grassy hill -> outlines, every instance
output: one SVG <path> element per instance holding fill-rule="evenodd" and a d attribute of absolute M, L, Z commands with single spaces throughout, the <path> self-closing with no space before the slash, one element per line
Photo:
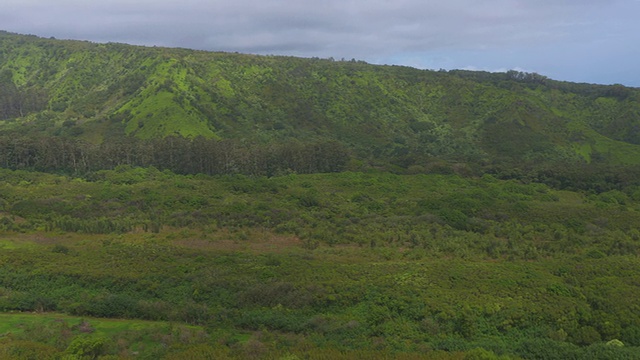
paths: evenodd
<path fill-rule="evenodd" d="M 92 143 L 99 143 L 126 135 L 144 139 L 160 138 L 172 135 L 218 139 L 238 139 L 250 142 L 269 143 L 292 139 L 337 141 L 353 151 L 354 156 L 371 163 L 391 162 L 404 168 L 414 165 L 423 166 L 434 158 L 467 163 L 524 162 L 591 162 L 595 160 L 621 164 L 640 164 L 640 91 L 618 85 L 606 86 L 557 82 L 536 74 L 467 72 L 463 71 L 438 72 L 397 66 L 370 65 L 363 62 L 236 54 L 46 39 L 0 32 L 0 129 L 7 133 L 34 133 L 78 137 Z"/>

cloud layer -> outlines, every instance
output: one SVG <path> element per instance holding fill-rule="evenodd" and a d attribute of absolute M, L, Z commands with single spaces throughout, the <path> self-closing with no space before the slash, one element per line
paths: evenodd
<path fill-rule="evenodd" d="M 393 63 L 426 68 L 471 68 L 493 70 L 520 68 L 539 72 L 555 78 L 576 81 L 611 83 L 618 82 L 640 87 L 640 76 L 629 58 L 639 56 L 640 26 L 635 18 L 640 12 L 640 2 L 635 0 L 451 0 L 444 1 L 414 0 L 261 0 L 210 1 L 202 0 L 141 0 L 134 3 L 122 0 L 104 0 L 100 2 L 81 0 L 5 0 L 0 12 L 0 28 L 10 31 L 62 38 L 84 39 L 103 42 L 111 41 L 145 45 L 173 46 L 209 50 L 234 51 L 249 53 L 362 59 L 374 63 Z"/>

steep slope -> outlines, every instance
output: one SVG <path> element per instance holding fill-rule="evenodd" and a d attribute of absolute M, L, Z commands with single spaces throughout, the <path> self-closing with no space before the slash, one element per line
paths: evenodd
<path fill-rule="evenodd" d="M 144 139 L 160 138 L 172 135 L 267 143 L 292 139 L 337 141 L 351 149 L 358 158 L 387 161 L 405 167 L 424 164 L 432 159 L 472 163 L 590 162 L 594 160 L 622 164 L 640 164 L 640 91 L 631 88 L 557 82 L 538 75 L 513 72 L 497 74 L 461 71 L 438 72 L 395 66 L 376 66 L 361 62 L 236 54 L 46 39 L 0 32 L 0 129 L 6 133 L 58 135 L 76 137 L 95 143 L 126 135 Z"/>

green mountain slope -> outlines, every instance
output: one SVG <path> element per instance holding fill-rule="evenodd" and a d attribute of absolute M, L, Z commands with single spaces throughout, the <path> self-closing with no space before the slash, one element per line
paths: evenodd
<path fill-rule="evenodd" d="M 397 66 L 380 66 L 354 61 L 249 55 L 45 39 L 2 32 L 0 36 L 0 129 L 6 133 L 61 135 L 81 138 L 94 144 L 126 135 L 144 139 L 160 138 L 172 135 L 218 139 L 242 139 L 249 142 L 268 143 L 290 139 L 337 141 L 353 151 L 357 158 L 370 160 L 388 160 L 403 167 L 422 165 L 430 159 L 474 163 L 526 163 L 553 162 L 588 163 L 594 160 L 620 164 L 639 164 L 640 157 L 640 91 L 632 88 L 566 83 L 551 80 L 539 75 L 513 72 L 495 74 L 463 71 L 437 72 Z"/>

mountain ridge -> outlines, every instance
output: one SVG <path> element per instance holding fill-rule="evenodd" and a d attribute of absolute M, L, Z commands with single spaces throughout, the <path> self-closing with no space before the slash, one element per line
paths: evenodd
<path fill-rule="evenodd" d="M 518 72 L 494 73 L 461 70 L 437 71 L 390 65 L 372 65 L 358 61 L 254 55 L 83 41 L 50 39 L 0 32 L 0 131 L 7 134 L 41 134 L 72 137 L 96 144 L 125 136 L 148 139 L 176 136 L 191 138 L 228 139 L 265 144 L 295 139 L 303 142 L 320 140 L 337 141 L 353 151 L 355 157 L 369 163 L 390 162 L 405 168 L 415 165 L 420 166 L 435 159 L 451 162 L 477 163 L 590 163 L 594 160 L 614 164 L 640 164 L 640 90 L 619 85 L 579 84 L 552 80 L 541 75 Z"/>

